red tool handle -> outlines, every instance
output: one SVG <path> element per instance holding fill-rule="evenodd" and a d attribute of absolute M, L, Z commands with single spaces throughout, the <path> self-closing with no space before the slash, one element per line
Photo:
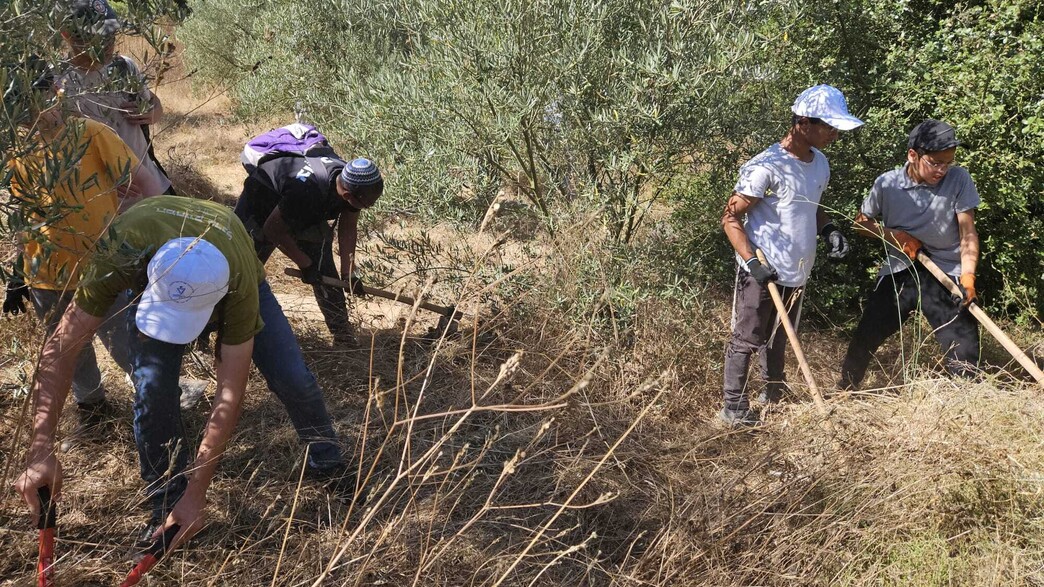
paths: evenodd
<path fill-rule="evenodd" d="M 56 504 L 52 502 L 49 486 L 38 487 L 38 495 L 40 502 L 40 512 L 37 525 L 39 530 L 39 554 L 37 570 L 37 587 L 51 587 L 53 582 L 54 546 L 56 526 Z"/>
<path fill-rule="evenodd" d="M 119 587 L 130 587 L 139 583 L 145 574 L 155 566 L 159 561 L 168 551 L 169 544 L 172 544 L 175 537 L 180 530 L 180 525 L 174 524 L 165 530 L 161 537 L 148 549 L 143 557 L 133 568 Z"/>

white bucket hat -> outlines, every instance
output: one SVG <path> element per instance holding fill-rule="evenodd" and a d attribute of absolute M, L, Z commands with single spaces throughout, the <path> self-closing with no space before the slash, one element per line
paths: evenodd
<path fill-rule="evenodd" d="M 197 338 L 208 322 L 216 305 L 227 294 L 230 272 L 227 259 L 214 245 L 199 237 L 184 237 L 170 240 L 160 248 L 150 261 L 148 267 L 148 285 L 139 302 L 135 318 L 138 330 L 154 339 L 173 344 L 186 344 Z"/>
<path fill-rule="evenodd" d="M 849 113 L 846 101 L 842 93 L 832 86 L 823 84 L 808 88 L 799 95 L 792 106 L 793 113 L 799 116 L 820 119 L 833 127 L 843 131 L 851 130 L 863 125 L 865 123 Z"/>

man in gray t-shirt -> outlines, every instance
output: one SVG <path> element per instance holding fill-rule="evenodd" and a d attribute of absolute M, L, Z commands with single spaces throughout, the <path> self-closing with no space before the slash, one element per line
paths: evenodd
<path fill-rule="evenodd" d="M 763 404 L 779 402 L 785 388 L 784 359 L 786 336 L 778 321 L 767 283 L 777 281 L 793 322 L 798 323 L 802 290 L 814 264 L 817 233 L 829 244 L 829 258 L 841 258 L 849 251 L 846 239 L 830 220 L 819 202 L 830 178 L 829 164 L 821 150 L 838 138 L 838 131 L 858 128 L 863 122 L 849 114 L 843 94 L 829 85 L 817 85 L 802 92 L 792 107 L 792 124 L 786 136 L 778 143 L 767 148 L 742 166 L 739 179 L 728 202 L 722 219 L 723 229 L 735 251 L 738 265 L 733 308 L 733 331 L 725 351 L 725 369 L 723 385 L 724 406 L 717 416 L 728 425 L 749 425 L 757 422 L 758 416 L 751 410 L 746 387 L 750 360 L 754 352 L 758 352 L 766 386 L 757 401 Z M 763 264 L 755 255 L 759 248 L 767 260 Z"/>
<path fill-rule="evenodd" d="M 965 308 L 975 297 L 975 274 L 979 253 L 979 240 L 974 224 L 974 212 L 981 199 L 967 170 L 952 166 L 958 144 L 953 126 L 929 118 L 910 132 L 906 165 L 878 176 L 856 219 L 857 231 L 862 235 L 882 240 L 887 253 L 875 290 L 871 293 L 842 365 L 840 387 L 854 390 L 862 380 L 873 353 L 919 308 L 931 325 L 944 351 L 946 369 L 954 375 L 971 375 L 979 358 L 979 337 L 977 323 Z M 966 295 L 963 300 L 954 300 L 948 291 L 922 266 L 914 262 L 919 251 L 923 251 L 944 271 L 960 284 Z"/>

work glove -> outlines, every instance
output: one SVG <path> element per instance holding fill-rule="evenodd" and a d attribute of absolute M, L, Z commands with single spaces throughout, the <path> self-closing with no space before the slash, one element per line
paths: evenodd
<path fill-rule="evenodd" d="M 955 302 L 960 303 L 961 307 L 966 307 L 977 300 L 975 284 L 975 274 L 969 273 L 965 273 L 960 276 L 959 284 L 963 297 Z"/>
<path fill-rule="evenodd" d="M 778 277 L 776 271 L 771 267 L 766 264 L 762 264 L 759 259 L 755 256 L 745 262 L 748 269 L 751 275 L 758 283 L 763 285 L 771 281 L 775 281 Z"/>
<path fill-rule="evenodd" d="M 923 246 L 919 240 L 908 233 L 901 231 L 893 231 L 893 237 L 900 245 L 904 253 L 906 253 L 911 260 L 916 260 L 917 254 Z"/>
<path fill-rule="evenodd" d="M 320 285 L 322 282 L 322 276 L 318 264 L 314 262 L 307 267 L 301 269 L 301 281 L 310 285 Z"/>
<path fill-rule="evenodd" d="M 828 245 L 829 249 L 827 256 L 829 259 L 838 260 L 846 256 L 850 249 L 847 240 L 837 227 L 831 222 L 828 222 L 821 230 L 819 234 Z"/>
<path fill-rule="evenodd" d="M 17 315 L 27 311 L 26 302 L 30 297 L 29 289 L 22 278 L 18 276 L 12 276 L 7 284 L 5 297 L 2 308 L 3 314 L 8 314 Z"/>
<path fill-rule="evenodd" d="M 353 272 L 350 277 L 346 280 L 350 283 L 351 287 L 350 291 L 354 297 L 364 297 L 366 293 L 363 282 L 359 273 Z"/>

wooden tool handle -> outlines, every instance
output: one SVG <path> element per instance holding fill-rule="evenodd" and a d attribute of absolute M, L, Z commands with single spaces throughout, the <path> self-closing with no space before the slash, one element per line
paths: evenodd
<path fill-rule="evenodd" d="M 968 306 L 969 311 L 1004 348 L 1029 372 L 1040 385 L 1044 388 L 1044 374 L 1034 361 L 1029 357 L 994 323 L 976 303 L 972 302 Z M 917 255 L 917 260 L 942 284 L 956 297 L 963 297 L 964 293 L 959 286 L 928 257 L 924 252 L 920 251 Z"/>
<path fill-rule="evenodd" d="M 815 381 L 800 344 L 795 330 L 790 319 L 783 300 L 776 283 L 770 280 L 767 284 L 769 292 L 778 313 L 780 321 L 783 326 L 799 364 L 803 376 L 811 391 L 815 405 L 817 410 L 824 419 L 824 423 L 830 433 L 835 435 L 836 431 L 829 417 L 829 413 L 822 395 Z M 760 262 L 768 264 L 761 250 L 757 250 L 756 254 Z"/>
<path fill-rule="evenodd" d="M 369 295 L 399 302 L 411 306 L 416 304 L 417 300 L 411 297 L 380 289 L 364 285 L 363 288 L 366 294 Z M 445 316 L 451 316 L 455 313 L 453 307 L 442 306 L 421 300 L 419 307 Z M 322 280 L 324 284 L 344 289 L 350 292 L 353 288 L 350 282 L 345 281 L 323 276 Z M 286 267 L 284 273 L 289 276 L 300 278 L 302 274 L 300 270 L 294 268 Z"/>

